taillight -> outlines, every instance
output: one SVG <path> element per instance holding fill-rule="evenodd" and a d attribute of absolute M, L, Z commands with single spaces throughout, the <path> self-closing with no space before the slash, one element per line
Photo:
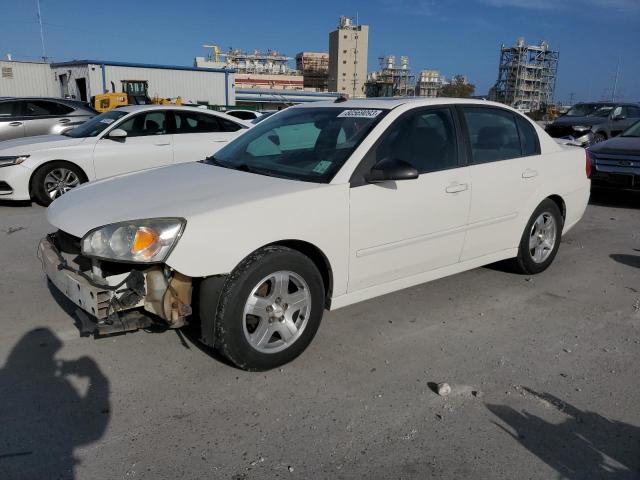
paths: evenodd
<path fill-rule="evenodd" d="M 587 149 L 585 149 L 586 154 L 586 158 L 585 169 L 587 178 L 591 179 L 592 169 L 592 162 L 593 158 L 590 151 Z"/>

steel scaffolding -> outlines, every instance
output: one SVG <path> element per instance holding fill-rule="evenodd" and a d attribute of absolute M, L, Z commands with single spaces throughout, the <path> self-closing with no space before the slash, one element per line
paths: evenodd
<path fill-rule="evenodd" d="M 498 79 L 490 92 L 490 99 L 509 105 L 524 111 L 535 111 L 553 102 L 554 93 L 559 57 L 559 52 L 551 50 L 547 42 L 542 42 L 538 45 L 525 45 L 524 38 L 519 38 L 515 46 L 508 47 L 501 45 Z"/>

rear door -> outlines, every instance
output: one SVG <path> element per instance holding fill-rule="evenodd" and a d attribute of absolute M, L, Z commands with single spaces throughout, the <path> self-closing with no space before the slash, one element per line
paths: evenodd
<path fill-rule="evenodd" d="M 522 233 L 518 218 L 519 214 L 532 196 L 544 180 L 544 163 L 541 159 L 539 141 L 535 129 L 528 120 L 512 111 L 495 107 L 473 106 L 461 106 L 459 110 L 467 131 L 467 138 L 470 154 L 471 203 L 466 238 L 461 260 L 464 261 L 516 247 Z"/>
<path fill-rule="evenodd" d="M 173 110 L 172 114 L 175 120 L 174 147 L 174 163 L 198 161 L 210 156 L 232 139 L 239 135 L 243 129 L 241 125 L 231 120 L 224 119 L 217 115 L 201 112 Z"/>
<path fill-rule="evenodd" d="M 44 100 L 25 100 L 24 105 L 25 131 L 25 136 L 43 135 L 60 133 L 71 121 L 71 117 L 67 116 L 73 112 L 73 108 L 56 102 Z"/>
<path fill-rule="evenodd" d="M 97 141 L 94 151 L 94 162 L 96 178 L 103 178 L 130 172 L 168 165 L 173 162 L 173 154 L 172 135 L 168 130 L 167 111 L 154 109 L 127 117 L 112 128 L 120 128 L 128 133 L 124 139 L 109 139 L 107 134 Z"/>
<path fill-rule="evenodd" d="M 24 124 L 24 120 L 21 113 L 22 102 L 18 101 L 2 101 L 0 104 L 0 141 L 23 137 L 25 129 Z"/>
<path fill-rule="evenodd" d="M 350 258 L 348 290 L 351 292 L 401 279 L 457 263 L 462 251 L 471 195 L 468 167 L 464 165 L 454 111 L 448 107 L 430 107 L 411 110 L 395 120 L 368 154 L 352 179 L 350 194 Z M 420 172 L 417 179 L 370 184 L 363 180 L 363 174 L 380 161 L 387 158 L 403 160 L 413 165 Z"/>

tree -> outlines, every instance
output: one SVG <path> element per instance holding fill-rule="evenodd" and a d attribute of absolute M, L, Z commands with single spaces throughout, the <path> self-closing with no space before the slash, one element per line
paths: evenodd
<path fill-rule="evenodd" d="M 454 75 L 452 78 L 450 83 L 442 87 L 439 96 L 444 97 L 469 98 L 474 94 L 475 90 L 475 85 L 468 83 L 465 77 L 461 75 Z"/>

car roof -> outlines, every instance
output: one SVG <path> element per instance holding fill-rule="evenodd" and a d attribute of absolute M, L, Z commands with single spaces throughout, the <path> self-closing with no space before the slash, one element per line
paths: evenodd
<path fill-rule="evenodd" d="M 204 108 L 186 106 L 176 105 L 157 105 L 153 104 L 151 105 L 130 105 L 119 107 L 116 109 L 128 112 L 134 112 L 157 109 L 167 109 L 184 110 L 198 112 L 204 112 L 216 114 L 220 114 L 224 113 Z"/>
<path fill-rule="evenodd" d="M 503 104 L 489 101 L 464 98 L 457 98 L 443 97 L 435 98 L 413 97 L 380 97 L 382 98 L 360 99 L 348 100 L 340 102 L 332 101 L 322 101 L 296 105 L 288 108 L 330 107 L 370 109 L 392 109 L 402 105 L 422 106 L 439 105 L 464 104 L 474 104 L 488 106 L 498 106 L 504 108 L 511 108 Z"/>

